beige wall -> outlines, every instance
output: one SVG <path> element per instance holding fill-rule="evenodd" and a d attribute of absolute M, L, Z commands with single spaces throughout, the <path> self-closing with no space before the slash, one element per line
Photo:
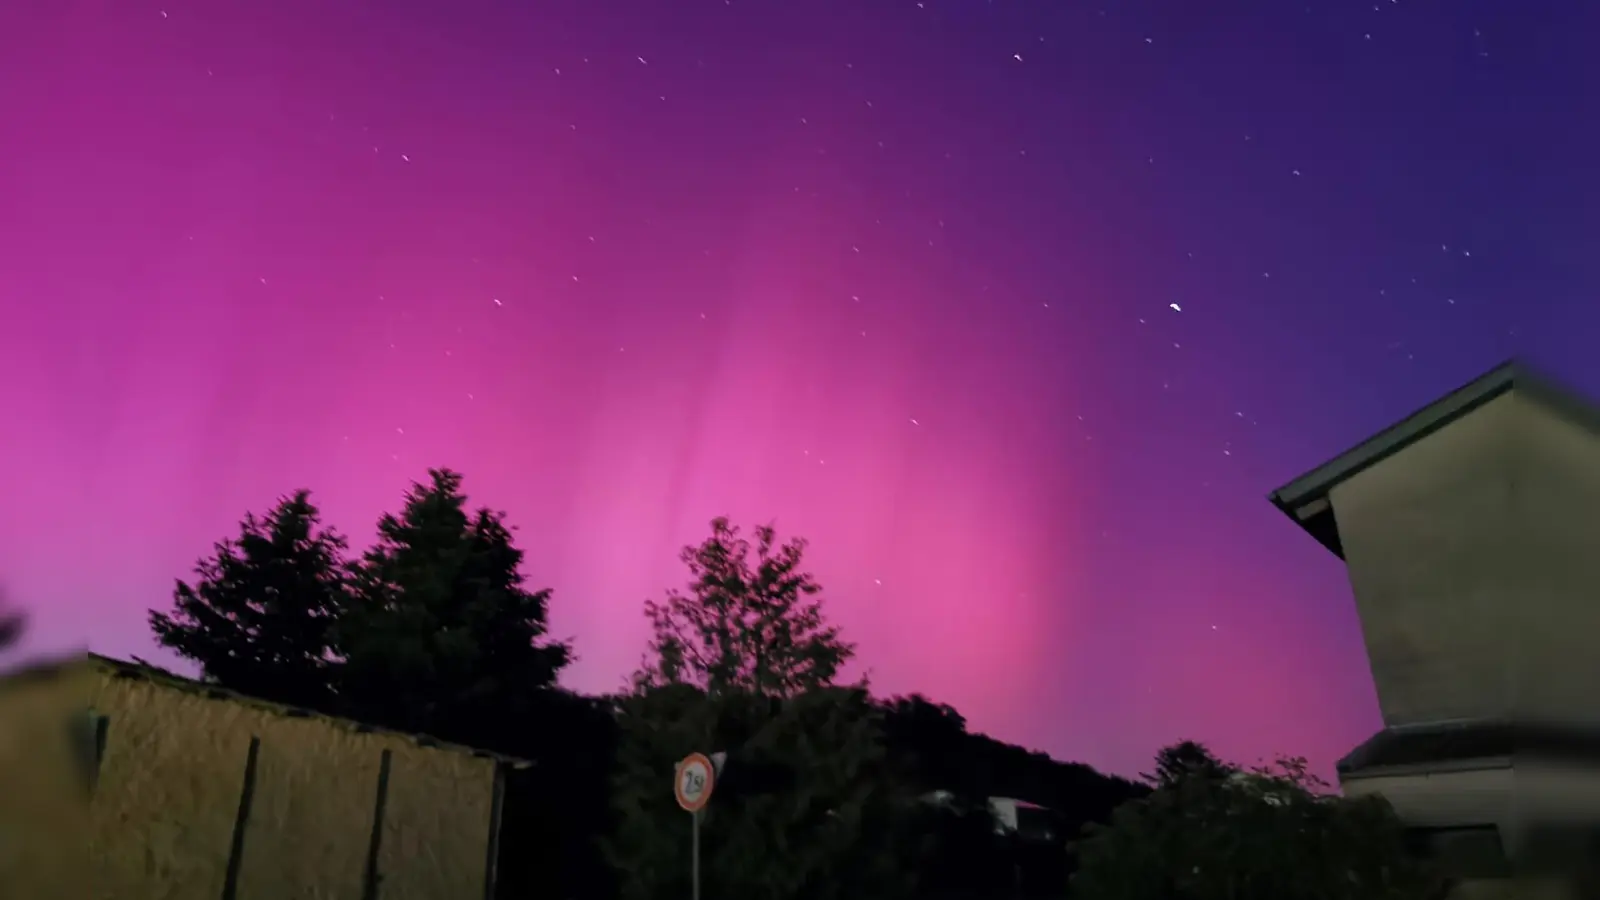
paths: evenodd
<path fill-rule="evenodd" d="M 1546 714 L 1600 724 L 1600 434 L 1558 416 L 1530 414 L 1522 417 L 1526 454 L 1517 482 L 1520 536 L 1516 551 L 1530 560 L 1523 588 L 1525 601 L 1517 606 L 1514 632 L 1518 639 L 1512 658 L 1522 686 L 1516 693 L 1520 709 L 1531 714 Z"/>
<path fill-rule="evenodd" d="M 1489 824 L 1506 825 L 1510 822 L 1513 770 L 1509 766 L 1487 769 L 1364 777 L 1346 781 L 1342 786 L 1345 795 L 1352 797 L 1376 793 L 1386 798 L 1394 808 L 1397 815 L 1410 826 L 1423 828 Z"/>
<path fill-rule="evenodd" d="M 1600 824 L 1600 764 L 1519 759 L 1516 764 L 1514 810 L 1520 819 L 1552 824 Z"/>
<path fill-rule="evenodd" d="M 1377 793 L 1386 798 L 1406 825 L 1423 828 L 1444 828 L 1493 824 L 1499 827 L 1508 852 L 1513 852 L 1526 830 L 1541 826 L 1587 825 L 1595 822 L 1600 810 L 1600 767 L 1517 759 L 1514 765 L 1496 764 L 1491 768 L 1387 774 L 1350 779 L 1341 784 L 1346 797 Z"/>
<path fill-rule="evenodd" d="M 313 717 L 294 717 L 242 702 L 97 670 L 54 703 L 55 716 L 37 714 L 38 731 L 66 735 L 65 719 L 75 699 L 80 712 L 86 700 L 111 720 L 97 788 L 90 800 L 61 752 L 39 753 L 41 767 L 51 755 L 59 772 L 34 808 L 78 809 L 79 840 L 56 843 L 76 847 L 76 867 L 57 860 L 48 876 L 42 860 L 0 862 L 0 884 L 49 885 L 17 896 L 158 900 L 214 900 L 221 895 L 251 738 L 260 738 L 253 805 L 246 832 L 238 889 L 238 900 L 360 900 L 383 750 L 392 754 L 379 869 L 384 900 L 456 900 L 482 896 L 495 762 L 460 752 L 420 747 L 406 736 L 358 731 L 344 723 Z M 0 805 L 0 831 L 17 826 L 9 803 Z M 58 888 L 58 881 L 75 874 L 80 880 L 72 891 Z"/>
<path fill-rule="evenodd" d="M 1600 684 L 1600 656 L 1594 646 L 1600 623 L 1600 439 L 1530 401 L 1510 393 L 1337 485 L 1331 493 L 1383 715 L 1388 725 L 1513 714 L 1542 714 L 1600 722 L 1600 699 L 1588 685 Z"/>

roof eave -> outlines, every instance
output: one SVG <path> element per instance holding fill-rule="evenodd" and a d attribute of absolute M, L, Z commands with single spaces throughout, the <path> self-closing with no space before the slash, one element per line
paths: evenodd
<path fill-rule="evenodd" d="M 1270 494 L 1268 499 L 1315 539 L 1337 556 L 1343 559 L 1343 549 L 1334 512 L 1328 498 L 1333 487 L 1421 439 L 1439 430 L 1512 389 L 1526 372 L 1516 361 L 1508 361 L 1416 412 Z"/>

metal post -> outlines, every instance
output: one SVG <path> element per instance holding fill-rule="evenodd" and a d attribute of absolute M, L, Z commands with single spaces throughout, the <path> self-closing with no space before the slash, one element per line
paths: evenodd
<path fill-rule="evenodd" d="M 701 893 L 700 888 L 700 830 L 701 812 L 697 810 L 691 814 L 692 822 L 691 878 L 692 890 L 691 900 L 700 900 Z"/>

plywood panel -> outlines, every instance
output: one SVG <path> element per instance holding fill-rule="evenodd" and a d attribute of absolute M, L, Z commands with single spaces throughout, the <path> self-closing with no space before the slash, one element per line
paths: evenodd
<path fill-rule="evenodd" d="M 248 708 L 129 678 L 102 676 L 95 706 L 112 719 L 98 788 L 92 801 L 90 830 L 97 895 L 107 900 L 134 897 L 144 900 L 214 900 L 221 894 L 248 749 L 254 725 Z"/>
<path fill-rule="evenodd" d="M 216 900 L 222 896 L 252 737 L 258 740 L 254 785 L 236 885 L 238 900 L 362 900 L 380 761 L 386 749 L 394 755 L 380 861 L 382 900 L 460 900 L 482 896 L 495 763 L 457 748 L 422 746 L 411 736 L 368 730 L 353 723 L 290 711 L 179 681 L 124 671 L 113 664 L 86 661 L 43 677 L 0 684 L 0 895 L 88 900 Z M 96 789 L 91 796 L 69 727 L 72 719 L 92 706 L 111 720 Z"/>
<path fill-rule="evenodd" d="M 399 742 L 391 737 L 357 733 L 319 719 L 272 716 L 258 726 L 263 738 L 258 764 L 258 780 L 240 876 L 239 900 L 330 900 L 334 898 L 360 898 L 381 745 Z"/>
<path fill-rule="evenodd" d="M 383 900 L 459 900 L 482 897 L 495 765 L 486 759 L 414 749 L 394 752 L 380 858 Z"/>

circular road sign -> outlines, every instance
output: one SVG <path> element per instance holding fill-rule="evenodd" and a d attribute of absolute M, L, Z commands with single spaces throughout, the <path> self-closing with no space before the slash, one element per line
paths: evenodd
<path fill-rule="evenodd" d="M 697 812 L 705 807 L 713 792 L 715 781 L 715 770 L 712 762 L 706 755 L 699 753 L 691 753 L 676 765 L 674 783 L 674 794 L 679 805 L 686 811 Z"/>

